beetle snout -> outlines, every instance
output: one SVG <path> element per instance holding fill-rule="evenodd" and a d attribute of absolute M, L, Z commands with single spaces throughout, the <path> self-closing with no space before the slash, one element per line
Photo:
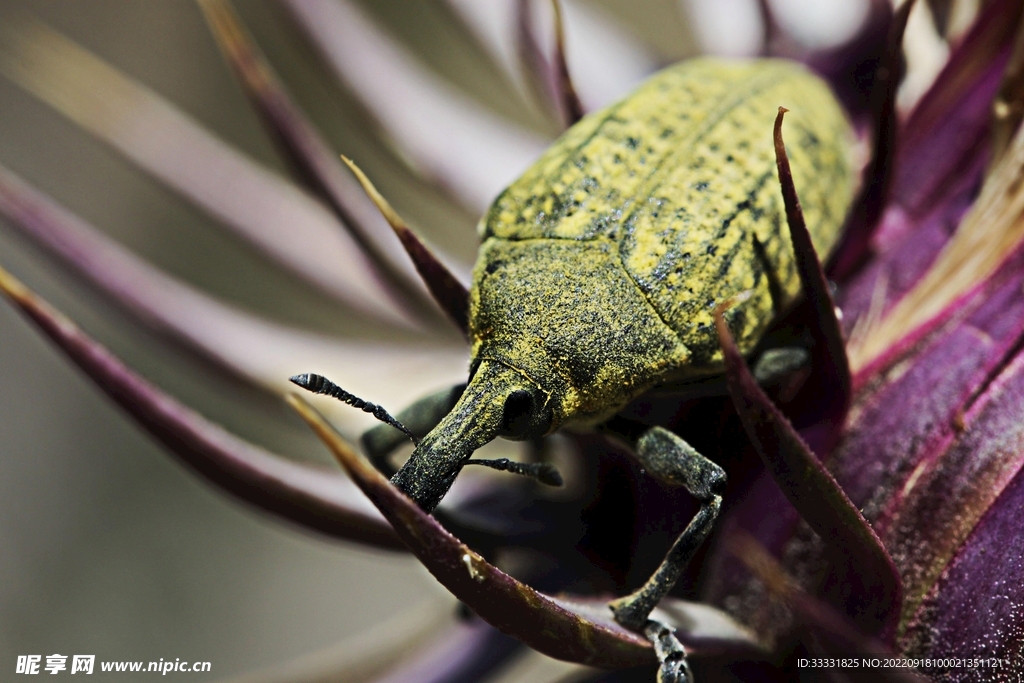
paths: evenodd
<path fill-rule="evenodd" d="M 509 367 L 493 361 L 482 361 L 458 402 L 448 414 L 419 444 L 409 459 L 393 477 L 391 482 L 427 512 L 439 503 L 450 488 L 462 467 L 476 450 L 500 435 L 512 438 L 528 438 L 536 432 L 544 434 L 551 422 L 550 412 L 545 409 L 546 395 Z"/>
<path fill-rule="evenodd" d="M 430 512 L 437 506 L 449 490 L 461 469 L 461 464 L 466 458 L 453 457 L 437 450 L 424 449 L 422 443 L 402 468 L 390 479 L 393 484 L 425 511 Z"/>

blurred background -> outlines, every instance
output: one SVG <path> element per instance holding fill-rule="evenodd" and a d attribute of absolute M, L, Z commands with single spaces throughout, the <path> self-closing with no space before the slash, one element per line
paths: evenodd
<path fill-rule="evenodd" d="M 412 557 L 314 537 L 229 499 L 174 463 L 7 305 L 0 303 L 0 669 L 7 680 L 19 654 L 95 654 L 98 660 L 211 660 L 211 680 L 246 674 L 328 648 L 320 662 L 356 660 L 391 641 L 420 637 L 452 611 L 453 601 Z M 229 302 L 305 329 L 369 340 L 379 333 L 367 321 L 276 267 L 260 253 L 230 237 L 210 218 L 11 81 L 0 77 L 0 162 L 165 271 Z M 231 146 L 284 176 L 286 169 L 218 49 L 196 4 L 187 0 L 0 0 L 0 28 L 38 19 L 164 97 Z M 146 376 L 200 412 L 257 443 L 302 458 L 327 462 L 325 453 L 281 403 L 244 387 L 168 344 L 101 299 L 0 223 L 0 262 Z M 356 159 L 387 197 L 466 273 L 474 257 L 476 215 L 414 172 L 309 46 L 285 9 L 269 1 L 236 3 L 239 12 L 289 89 L 336 149 Z M 596 69 L 581 69 L 578 82 L 585 105 L 601 106 L 660 65 L 704 51 L 736 55 L 756 55 L 764 34 L 755 0 L 578 0 L 568 5 L 566 19 L 570 66 L 598 51 L 608 62 L 605 79 L 590 77 Z M 557 133 L 557 125 L 504 68 L 514 49 L 508 23 L 510 0 L 361 0 L 358 5 L 418 59 L 426 70 L 541 141 Z M 789 32 L 810 47 L 840 44 L 857 30 L 867 11 L 866 0 L 791 0 L 772 3 Z M 935 73 L 945 46 L 912 29 L 910 39 L 925 41 L 915 73 Z M 509 679 L 536 680 L 514 668 Z"/>

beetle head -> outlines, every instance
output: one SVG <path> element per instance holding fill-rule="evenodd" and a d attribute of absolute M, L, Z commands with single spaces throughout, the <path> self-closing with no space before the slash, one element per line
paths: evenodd
<path fill-rule="evenodd" d="M 485 242 L 474 277 L 470 332 L 474 360 L 492 360 L 517 370 L 544 391 L 552 415 L 551 429 L 567 423 L 594 424 L 605 419 L 673 371 L 686 365 L 690 353 L 651 305 L 641 289 L 624 269 L 617 244 L 608 240 L 538 239 L 511 241 L 493 239 Z"/>
<path fill-rule="evenodd" d="M 486 240 L 474 275 L 470 316 L 473 363 L 470 381 L 461 399 L 439 425 L 427 435 L 392 481 L 424 509 L 432 509 L 448 490 L 465 461 L 480 447 L 498 436 L 521 440 L 547 434 L 565 423 L 592 424 L 605 419 L 672 370 L 685 365 L 689 353 L 672 330 L 667 327 L 622 266 L 617 247 L 608 241 L 536 240 L 514 241 Z"/>
<path fill-rule="evenodd" d="M 471 379 L 461 397 L 445 418 L 420 442 L 407 462 L 391 480 L 395 485 L 425 510 L 432 510 L 448 491 L 463 465 L 477 449 L 499 436 L 519 440 L 540 436 L 548 432 L 552 424 L 552 416 L 547 395 L 541 388 L 514 369 L 495 361 L 484 361 L 477 364 Z"/>

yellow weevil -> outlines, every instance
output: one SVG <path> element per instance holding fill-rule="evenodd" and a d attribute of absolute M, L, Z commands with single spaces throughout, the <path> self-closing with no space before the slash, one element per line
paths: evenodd
<path fill-rule="evenodd" d="M 635 398 L 655 388 L 696 381 L 722 373 L 722 356 L 713 322 L 715 307 L 736 298 L 725 317 L 741 351 L 748 355 L 777 315 L 801 290 L 776 169 L 771 125 L 780 104 L 788 108 L 787 137 L 793 174 L 816 252 L 825 258 L 836 242 L 853 193 L 849 125 L 826 85 L 799 65 L 779 60 L 737 61 L 702 59 L 680 63 L 653 76 L 627 98 L 578 122 L 494 202 L 480 224 L 481 247 L 470 292 L 471 361 L 468 384 L 421 400 L 399 416 L 415 431 L 426 435 L 391 481 L 426 511 L 435 508 L 465 464 L 480 463 L 558 483 L 560 478 L 549 466 L 469 460 L 475 450 L 499 436 L 519 440 L 537 438 L 563 427 L 599 427 Z M 717 518 L 725 472 L 668 429 L 654 426 L 634 441 L 634 452 L 647 473 L 663 481 L 684 487 L 701 502 L 701 509 L 646 585 L 611 606 L 617 620 L 663 646 L 662 680 L 689 679 L 683 651 L 665 627 L 649 620 L 650 611 L 667 593 Z M 292 380 L 308 389 L 337 396 L 406 431 L 381 408 L 355 398 L 319 375 L 300 375 Z M 396 433 L 384 425 L 364 435 L 363 443 L 380 467 L 397 443 Z"/>

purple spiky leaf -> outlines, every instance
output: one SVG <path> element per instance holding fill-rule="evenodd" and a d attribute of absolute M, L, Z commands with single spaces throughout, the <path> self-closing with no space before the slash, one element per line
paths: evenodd
<path fill-rule="evenodd" d="M 883 373 L 867 387 L 846 441 L 836 450 L 834 469 L 856 503 L 873 519 L 903 578 L 907 596 L 901 618 L 899 646 L 917 654 L 1012 655 L 1022 642 L 1011 614 L 1022 598 L 1016 577 L 1021 555 L 1014 555 L 1014 533 L 1001 538 L 992 532 L 1011 528 L 1010 513 L 1019 511 L 1020 472 L 1024 464 L 1024 436 L 1019 417 L 1024 407 L 1024 370 L 1019 349 L 1024 332 L 1024 309 L 1019 294 L 1024 274 L 1024 260 L 1019 252 L 987 286 L 974 293 L 946 329 L 924 341 L 893 371 Z M 993 607 L 992 629 L 984 605 Z M 965 605 L 969 594 L 971 608 L 953 609 L 956 604 Z M 961 680 L 951 673 L 941 680 Z"/>
<path fill-rule="evenodd" d="M 954 50 L 949 61 L 901 129 L 896 171 L 886 211 L 870 242 L 876 258 L 841 288 L 839 302 L 843 310 L 845 329 L 856 337 L 855 327 L 864 316 L 879 316 L 912 288 L 932 264 L 974 200 L 988 163 L 992 100 L 998 90 L 1008 58 L 1013 25 L 1020 20 L 1020 6 L 1010 0 L 997 0 L 984 9 L 973 27 Z"/>
<path fill-rule="evenodd" d="M 560 0 L 566 38 L 564 45 L 565 58 L 572 76 L 573 85 L 586 111 L 591 111 L 611 104 L 631 91 L 645 78 L 666 61 L 652 54 L 652 47 L 643 41 L 644 32 L 632 33 L 622 21 L 613 21 L 608 12 L 617 10 L 618 18 L 626 17 L 634 20 L 646 15 L 654 8 L 639 5 L 634 12 L 628 4 L 616 8 L 607 4 L 582 3 L 575 0 Z M 684 28 L 676 35 L 675 54 L 685 52 L 687 39 Z M 671 15 L 673 7 L 666 7 L 665 14 Z M 542 4 L 546 0 L 533 0 Z"/>
<path fill-rule="evenodd" d="M 763 52 L 765 56 L 786 58 L 801 61 L 829 82 L 855 124 L 859 126 L 870 126 L 872 122 L 872 87 L 879 64 L 885 59 L 887 39 L 893 19 L 893 4 L 888 0 L 867 0 L 867 14 L 856 33 L 843 44 L 822 50 L 809 50 L 787 33 L 779 21 L 770 0 L 758 0 L 763 21 L 765 38 Z"/>
<path fill-rule="evenodd" d="M 794 250 L 796 269 L 799 274 L 804 294 L 813 310 L 811 332 L 815 343 L 811 353 L 812 378 L 806 390 L 825 398 L 819 402 L 818 423 L 813 429 L 812 442 L 817 452 L 824 453 L 831 449 L 837 439 L 849 405 L 851 388 L 850 372 L 843 339 L 829 287 L 816 253 L 803 215 L 783 139 L 782 130 L 785 108 L 780 107 L 774 126 L 773 135 L 777 166 L 790 234 Z"/>
<path fill-rule="evenodd" d="M 945 36 L 949 28 L 949 23 L 953 9 L 954 0 L 927 0 L 928 5 L 936 31 L 940 35 Z"/>
<path fill-rule="evenodd" d="M 1008 147 L 1014 134 L 1024 119 L 1024 25 L 1019 23 L 1013 39 L 1013 45 L 998 94 L 993 102 L 993 125 L 992 148 L 993 162 L 997 162 Z"/>
<path fill-rule="evenodd" d="M 419 65 L 392 39 L 376 26 L 350 2 L 305 2 L 301 0 L 283 0 L 286 6 L 338 76 L 374 114 L 394 141 L 403 157 L 410 159 L 415 167 L 459 198 L 475 214 L 483 212 L 498 193 L 521 173 L 544 149 L 546 141 L 491 113 Z"/>
<path fill-rule="evenodd" d="M 536 4 L 533 0 L 515 0 L 515 20 L 516 54 L 519 69 L 526 84 L 535 99 L 551 118 L 564 122 L 565 118 L 561 111 L 557 95 L 557 90 L 555 68 L 541 47 L 537 34 L 534 18 L 534 8 Z"/>
<path fill-rule="evenodd" d="M 915 218 L 925 215 L 948 191 L 946 187 L 971 166 L 969 155 L 980 155 L 988 160 L 992 115 L 992 104 L 1001 84 L 1011 52 L 1014 33 L 1024 14 L 1024 7 L 1012 0 L 993 0 L 980 13 L 969 32 L 955 47 L 948 61 L 929 90 L 920 100 L 902 126 L 896 173 L 891 198 Z M 878 244 L 878 251 L 885 252 L 889 246 L 883 241 Z"/>
<path fill-rule="evenodd" d="M 1000 582 L 999 576 L 1013 577 L 1020 560 L 987 530 L 986 521 L 1000 509 L 994 528 L 1007 529 L 1024 460 L 1024 434 L 1019 417 L 1024 408 L 1024 362 L 1020 353 L 1024 330 L 1024 306 L 1019 295 L 1024 282 L 1024 249 L 1019 248 L 988 281 L 960 299 L 949 312 L 945 324 L 902 351 L 891 366 L 866 378 L 856 397 L 847 432 L 827 463 L 855 506 L 862 509 L 889 550 L 906 590 L 897 631 L 899 648 L 919 653 L 1013 653 L 1021 641 L 1012 624 L 1014 605 L 1021 603 L 1015 583 Z M 818 552 L 808 554 L 792 519 L 781 513 L 771 524 L 757 524 L 750 515 L 780 506 L 762 486 L 750 490 L 738 519 L 779 557 L 788 557 L 794 572 L 813 565 Z M 996 605 L 999 627 L 986 635 L 983 611 L 964 612 L 962 622 L 948 610 L 971 596 L 981 605 Z M 987 552 L 993 564 L 984 568 L 985 581 L 958 583 L 982 575 L 981 562 Z M 964 625 L 961 641 L 954 625 Z"/>
<path fill-rule="evenodd" d="M 617 26 L 606 21 L 600 8 L 562 0 L 556 5 L 550 0 L 514 0 L 514 20 L 509 28 L 515 39 L 515 60 L 526 86 L 542 109 L 563 126 L 574 124 L 588 109 L 607 105 L 625 95 L 656 68 L 657 60 L 648 52 L 649 46 L 639 44 Z M 647 8 L 637 7 L 637 11 L 642 12 Z"/>
<path fill-rule="evenodd" d="M 123 74 L 57 32 L 37 23 L 25 22 L 0 50 L 0 67 L 7 76 L 131 160 L 137 166 L 217 219 L 234 235 L 247 242 L 294 275 L 361 312 L 390 324 L 416 330 L 421 325 L 401 310 L 381 284 L 372 263 L 327 207 L 304 191 L 230 147 L 162 97 Z"/>
<path fill-rule="evenodd" d="M 917 461 L 933 444 L 951 437 L 957 428 L 957 416 L 980 387 L 984 386 L 1013 353 L 1024 332 L 1024 303 L 1018 294 L 1024 283 L 1024 254 L 1017 253 L 991 281 L 963 301 L 953 321 L 943 330 L 911 347 L 905 355 L 905 364 L 872 376 L 858 397 L 856 409 L 843 441 L 830 459 L 830 465 L 856 505 L 870 510 L 879 506 L 872 498 L 883 499 L 905 482 L 917 465 Z"/>
<path fill-rule="evenodd" d="M 341 165 L 339 158 L 293 101 L 243 26 L 228 0 L 208 0 L 200 3 L 210 27 L 228 61 L 281 152 L 300 180 L 330 206 L 370 258 L 397 301 L 412 315 L 425 316 L 434 309 L 427 304 L 422 283 L 416 275 L 393 232 L 384 224 L 375 208 Z"/>
<path fill-rule="evenodd" d="M 757 0 L 758 14 L 762 24 L 762 45 L 759 55 L 765 57 L 784 54 L 787 50 L 779 45 L 788 38 L 781 29 L 775 11 L 767 0 Z"/>
<path fill-rule="evenodd" d="M 1024 337 L 1024 305 L 1019 294 L 1024 283 L 1024 250 L 1019 249 L 990 280 L 961 301 L 946 325 L 905 350 L 892 367 L 872 375 L 857 393 L 845 436 L 827 462 L 830 470 L 885 543 L 904 582 L 907 597 L 898 630 L 897 648 L 920 656 L 950 654 L 1014 655 L 1021 642 L 1013 617 L 1024 598 L 1014 580 L 1020 564 L 1013 541 L 997 538 L 994 528 L 1008 533 L 1018 508 L 1023 446 L 1021 438 L 1021 341 Z M 766 477 L 749 489 L 743 501 L 723 523 L 723 533 L 747 528 L 801 579 L 806 591 L 818 590 L 806 572 L 820 560 L 821 551 L 809 547 L 797 524 L 797 516 Z M 742 599 L 747 619 L 763 628 L 772 612 L 732 574 L 729 565 L 716 560 L 712 573 L 717 579 L 709 595 L 717 601 Z M 987 630 L 988 607 L 994 610 L 992 630 Z M 767 520 L 763 511 L 774 511 Z"/>
<path fill-rule="evenodd" d="M 858 376 L 865 378 L 894 362 L 916 343 L 950 320 L 965 299 L 991 279 L 1016 251 L 1024 236 L 1024 224 L 1018 220 L 1024 208 L 1024 188 L 1020 181 L 1024 158 L 1024 132 L 1019 131 L 1012 144 L 990 175 L 980 195 L 932 266 L 905 296 L 879 316 L 880 320 L 855 344 L 851 341 L 851 357 L 857 357 Z"/>
<path fill-rule="evenodd" d="M 560 658 L 614 668 L 654 663 L 653 650 L 644 638 L 615 624 L 608 610 L 605 623 L 594 623 L 500 571 L 449 533 L 434 519 L 396 489 L 374 468 L 354 451 L 312 407 L 296 395 L 289 395 L 290 403 L 331 450 L 349 475 L 392 524 L 397 534 L 433 574 L 462 601 L 488 622 L 542 652 Z"/>
<path fill-rule="evenodd" d="M 567 127 L 572 126 L 584 116 L 585 112 L 583 105 L 578 95 L 570 73 L 566 49 L 566 30 L 560 0 L 552 0 L 552 6 L 554 14 L 554 21 L 555 45 L 553 59 L 556 93 L 563 115 Z"/>
<path fill-rule="evenodd" d="M 722 347 L 730 393 L 745 429 L 769 472 L 789 502 L 824 542 L 834 567 L 834 575 L 846 588 L 844 608 L 864 629 L 889 636 L 894 625 L 901 599 L 899 578 L 888 554 L 877 535 L 822 464 L 756 382 L 736 346 L 724 319 L 722 309 L 718 309 L 714 318 Z"/>
<path fill-rule="evenodd" d="M 899 205 L 899 180 L 894 187 L 894 203 L 887 211 L 877 242 L 888 240 L 894 247 L 879 254 L 873 265 L 854 280 L 842 305 L 851 310 L 852 328 L 848 347 L 856 383 L 890 364 L 911 345 L 944 322 L 956 301 L 988 279 L 1013 250 L 1023 233 L 1016 220 L 1024 197 L 1017 179 L 1024 154 L 1024 140 L 1018 135 L 996 166 L 991 169 L 980 194 L 974 199 L 985 159 L 976 156 L 961 167 L 950 167 L 948 158 L 934 165 L 948 170 L 955 182 L 942 189 L 943 193 L 930 214 L 917 215 Z M 991 62 L 992 71 L 985 72 L 988 98 L 994 94 L 1005 58 Z M 991 22 L 1021 19 L 1020 7 L 996 2 L 989 8 L 1000 7 L 1011 16 L 984 17 Z M 990 44 L 974 42 L 978 55 L 1008 54 L 1008 44 L 996 51 Z M 988 120 L 983 103 L 973 102 L 963 113 L 973 108 L 987 130 Z M 930 152 L 943 148 L 944 139 L 931 139 Z M 964 147 L 953 138 L 951 148 L 954 154 Z M 968 57 L 964 62 L 968 67 L 975 62 Z M 957 134 L 957 125 L 947 132 Z M 968 141 L 978 139 L 968 134 Z"/>
<path fill-rule="evenodd" d="M 383 519 L 357 495 L 351 481 L 321 468 L 297 463 L 275 455 L 237 437 L 184 406 L 136 374 L 102 346 L 79 329 L 68 319 L 30 291 L 5 270 L 0 269 L 0 291 L 106 394 L 181 461 L 217 487 L 263 510 L 302 526 L 338 538 L 357 541 L 382 548 L 401 549 L 401 544 Z"/>
<path fill-rule="evenodd" d="M 490 624 L 541 652 L 556 658 L 604 668 L 621 668 L 654 664 L 653 649 L 643 636 L 625 629 L 615 622 L 605 600 L 571 596 L 550 597 L 538 592 L 495 567 L 455 537 L 396 488 L 363 458 L 307 403 L 298 395 L 289 395 L 289 402 L 324 442 L 356 483 L 392 524 L 397 534 L 435 577 L 472 610 Z M 728 617 L 713 608 L 701 606 L 690 608 L 679 606 L 685 617 L 678 626 L 677 635 L 692 653 L 731 651 L 751 653 L 757 650 L 749 634 Z M 700 616 L 712 612 L 716 619 Z"/>
<path fill-rule="evenodd" d="M 465 351 L 451 345 L 429 347 L 379 343 L 363 343 L 314 334 L 279 325 L 218 300 L 165 273 L 123 247 L 5 169 L 0 166 L 0 214 L 33 243 L 54 255 L 74 273 L 99 290 L 105 298 L 177 345 L 250 384 L 276 393 L 288 386 L 287 377 L 314 368 L 344 381 L 352 390 L 361 392 L 371 387 L 382 400 L 405 402 L 418 391 L 455 382 L 464 376 Z M 345 419 L 358 417 L 354 412 L 346 411 L 340 415 Z M 382 387 L 392 394 L 380 396 Z M 384 381 L 390 377 L 402 379 L 394 382 Z"/>
<path fill-rule="evenodd" d="M 862 185 L 847 219 L 842 238 L 830 268 L 830 276 L 843 279 L 861 265 L 868 255 L 871 238 L 885 207 L 895 171 L 894 166 L 896 160 L 898 125 L 896 106 L 897 89 L 902 79 L 903 39 L 910 13 L 914 5 L 914 0 L 908 0 L 895 12 L 887 36 L 886 51 L 873 79 L 871 122 L 872 154 L 864 173 Z"/>
<path fill-rule="evenodd" d="M 367 176 L 346 156 L 343 160 L 355 176 L 365 192 L 389 224 L 410 257 L 427 288 L 437 303 L 464 335 L 468 338 L 469 296 L 468 289 L 448 270 L 376 189 Z"/>

